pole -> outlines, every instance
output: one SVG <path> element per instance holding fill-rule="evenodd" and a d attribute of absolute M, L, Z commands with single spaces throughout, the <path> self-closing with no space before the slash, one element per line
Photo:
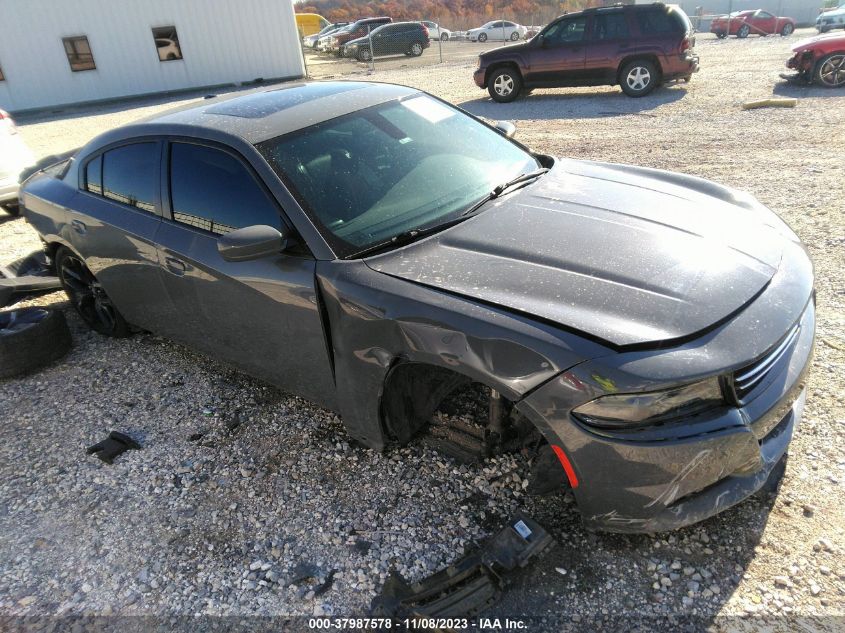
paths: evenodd
<path fill-rule="evenodd" d="M 374 73 L 375 71 L 374 60 L 375 54 L 374 56 L 374 51 L 372 43 L 371 32 L 371 25 L 369 24 L 367 25 L 368 33 L 368 42 L 370 54 L 370 60 L 371 72 Z"/>
<path fill-rule="evenodd" d="M 442 39 L 442 23 L 437 22 L 437 35 L 439 51 L 439 57 L 440 63 L 443 63 Z"/>

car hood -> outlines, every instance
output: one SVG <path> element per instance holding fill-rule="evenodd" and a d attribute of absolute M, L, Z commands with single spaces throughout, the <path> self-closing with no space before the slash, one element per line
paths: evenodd
<path fill-rule="evenodd" d="M 694 337 L 727 320 L 752 301 L 765 287 L 779 266 L 785 239 L 797 239 L 779 218 L 759 205 L 731 198 L 734 192 L 704 180 L 656 170 L 578 161 L 558 161 L 554 168 L 535 183 L 488 204 L 479 215 L 422 241 L 365 260 L 376 271 L 528 315 L 617 347 L 647 346 Z"/>
<path fill-rule="evenodd" d="M 812 48 L 813 46 L 826 43 L 831 41 L 838 40 L 845 44 L 845 34 L 838 34 L 831 33 L 827 34 L 824 34 L 801 40 L 792 46 L 792 52 L 798 52 L 808 48 Z"/>
<path fill-rule="evenodd" d="M 490 59 L 502 56 L 509 56 L 527 49 L 531 47 L 532 45 L 530 40 L 515 44 L 503 46 L 478 54 L 480 58 L 486 59 Z"/>

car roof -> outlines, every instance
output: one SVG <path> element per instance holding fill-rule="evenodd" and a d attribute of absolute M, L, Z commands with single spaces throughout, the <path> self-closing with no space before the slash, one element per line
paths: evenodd
<path fill-rule="evenodd" d="M 207 99 L 198 103 L 191 103 L 141 120 L 126 127 L 132 128 L 134 135 L 151 134 L 177 134 L 176 128 L 209 129 L 240 137 L 249 143 L 254 144 L 359 110 L 417 93 L 418 90 L 393 84 L 353 81 L 307 81 L 262 88 L 243 93 Z"/>

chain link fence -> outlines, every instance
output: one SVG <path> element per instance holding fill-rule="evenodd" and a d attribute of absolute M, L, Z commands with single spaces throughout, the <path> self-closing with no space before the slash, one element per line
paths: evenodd
<path fill-rule="evenodd" d="M 552 11 L 523 16 L 503 11 L 498 16 L 464 17 L 449 21 L 434 17 L 417 21 L 407 21 L 382 18 L 370 18 L 327 31 L 321 35 L 303 38 L 303 52 L 308 76 L 315 79 L 339 77 L 363 73 L 376 74 L 382 70 L 421 67 L 452 62 L 474 64 L 479 54 L 487 50 L 522 43 L 538 32 L 558 14 Z"/>

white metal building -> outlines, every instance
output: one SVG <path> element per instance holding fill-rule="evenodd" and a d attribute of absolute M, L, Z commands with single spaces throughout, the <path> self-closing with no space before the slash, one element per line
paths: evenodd
<path fill-rule="evenodd" d="M 260 78 L 266 81 L 302 77 L 305 72 L 291 0 L 0 0 L 0 108 L 15 112 L 139 95 L 248 82 Z"/>

